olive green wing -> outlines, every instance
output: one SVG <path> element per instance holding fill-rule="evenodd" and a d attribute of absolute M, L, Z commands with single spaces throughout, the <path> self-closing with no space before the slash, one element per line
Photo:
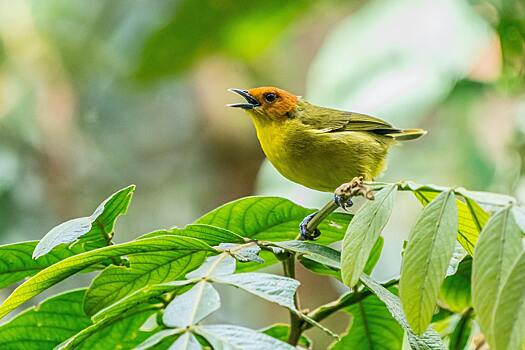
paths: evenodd
<path fill-rule="evenodd" d="M 303 104 L 303 113 L 300 114 L 300 118 L 303 123 L 313 127 L 318 130 L 324 132 L 353 131 L 395 130 L 398 130 L 388 123 L 378 118 L 358 113 L 344 111 L 316 106 L 311 104 Z"/>
<path fill-rule="evenodd" d="M 309 104 L 304 110 L 301 119 L 303 123 L 313 127 L 320 132 L 332 133 L 334 132 L 357 131 L 368 132 L 380 135 L 391 137 L 397 140 L 408 140 L 415 139 L 425 134 L 426 131 L 419 129 L 402 129 L 396 128 L 387 122 L 375 117 L 358 113 L 342 111 L 334 109 L 324 108 Z"/>
<path fill-rule="evenodd" d="M 386 134 L 390 132 L 396 132 L 401 130 L 394 127 L 390 124 L 378 118 L 362 114 L 350 112 L 346 112 L 347 116 L 342 118 L 344 118 L 347 120 L 347 124 L 343 128 L 344 131 L 368 131 L 377 133 Z"/>

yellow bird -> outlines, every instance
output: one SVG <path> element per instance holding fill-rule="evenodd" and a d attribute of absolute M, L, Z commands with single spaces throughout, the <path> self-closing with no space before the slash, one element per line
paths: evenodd
<path fill-rule="evenodd" d="M 348 182 L 357 177 L 362 177 L 366 180 L 373 180 L 385 167 L 388 149 L 398 141 L 417 139 L 427 133 L 423 129 L 399 129 L 376 117 L 318 106 L 310 103 L 296 95 L 275 87 L 259 87 L 248 90 L 229 89 L 247 99 L 246 102 L 227 105 L 244 109 L 250 116 L 255 126 L 258 139 L 266 156 L 277 170 L 286 178 L 301 185 L 320 191 L 332 192 L 342 184 Z"/>

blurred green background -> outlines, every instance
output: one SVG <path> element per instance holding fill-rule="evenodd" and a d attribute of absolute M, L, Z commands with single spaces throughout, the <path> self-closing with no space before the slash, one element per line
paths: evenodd
<path fill-rule="evenodd" d="M 138 188 L 127 217 L 119 222 L 116 241 L 125 241 L 151 230 L 185 224 L 226 201 L 253 194 L 281 195 L 308 206 L 319 206 L 331 197 L 288 183 L 264 159 L 249 119 L 239 111 L 224 106 L 239 99 L 225 90 L 230 87 L 246 88 L 272 84 L 306 97 L 314 103 L 375 115 L 402 127 L 423 127 L 430 132 L 424 139 L 398 147 L 391 152 L 389 166 L 381 181 L 404 180 L 501 192 L 525 198 L 524 168 L 525 152 L 525 4 L 522 0 L 358 1 L 298 1 L 184 0 L 162 1 L 0 0 L 0 244 L 39 238 L 61 221 L 90 214 L 99 202 L 119 188 L 134 182 Z M 386 248 L 375 273 L 380 280 L 399 273 L 400 247 L 420 206 L 409 196 L 399 195 L 393 219 L 385 231 Z M 257 327 L 288 319 L 286 314 L 243 295 L 223 302 L 225 311 L 218 316 L 223 321 Z M 300 270 L 301 292 L 306 308 L 333 299 L 342 288 L 335 283 L 320 289 L 312 275 Z M 321 350 L 329 340 L 313 330 Z M 346 325 L 332 321 L 331 326 L 341 332 Z"/>

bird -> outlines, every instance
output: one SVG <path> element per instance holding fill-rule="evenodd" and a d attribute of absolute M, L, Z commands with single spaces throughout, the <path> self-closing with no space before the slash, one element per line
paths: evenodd
<path fill-rule="evenodd" d="M 326 192 L 333 192 L 343 184 L 356 183 L 355 179 L 371 181 L 381 174 L 386 165 L 386 159 L 389 148 L 399 141 L 414 140 L 426 134 L 425 130 L 418 128 L 400 129 L 379 118 L 363 114 L 319 106 L 309 102 L 301 97 L 279 88 L 270 86 L 264 86 L 246 90 L 234 88 L 228 90 L 243 97 L 246 101 L 242 103 L 227 104 L 227 106 L 245 110 L 251 118 L 259 141 L 263 151 L 270 162 L 284 177 L 296 183 L 315 190 Z M 345 202 L 336 194 L 335 201 L 345 209 Z"/>

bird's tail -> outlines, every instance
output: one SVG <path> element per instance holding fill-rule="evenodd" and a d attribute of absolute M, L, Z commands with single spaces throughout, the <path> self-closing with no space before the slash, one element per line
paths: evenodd
<path fill-rule="evenodd" d="M 422 129 L 416 128 L 412 129 L 407 129 L 401 130 L 387 134 L 387 135 L 392 137 L 396 140 L 398 141 L 402 141 L 413 140 L 425 135 L 427 131 Z"/>

